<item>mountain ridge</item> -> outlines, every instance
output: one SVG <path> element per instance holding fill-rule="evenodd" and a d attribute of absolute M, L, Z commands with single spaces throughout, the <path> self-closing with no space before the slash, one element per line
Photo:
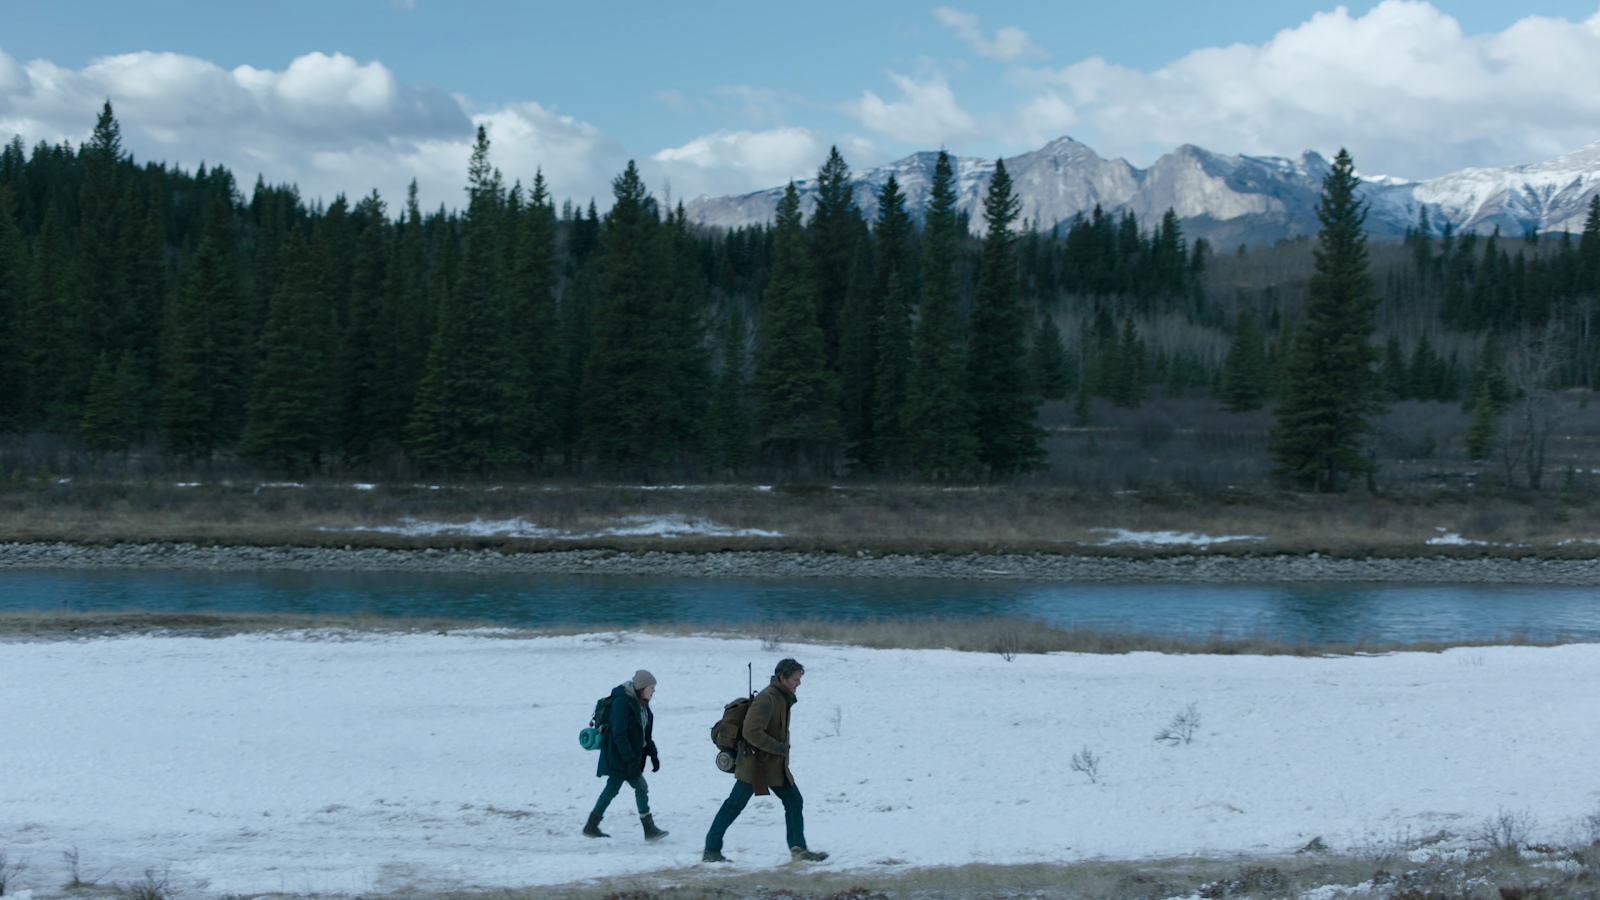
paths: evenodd
<path fill-rule="evenodd" d="M 1041 230 L 1068 225 L 1077 215 L 1089 215 L 1097 205 L 1107 214 L 1133 213 L 1145 227 L 1156 223 L 1169 207 L 1175 211 L 1189 239 L 1204 237 L 1217 246 L 1269 242 L 1316 233 L 1315 209 L 1330 162 L 1314 150 L 1295 158 L 1220 154 L 1186 143 L 1141 170 L 1122 159 L 1104 159 L 1086 145 L 1066 135 L 1038 149 L 1004 159 L 1025 218 Z M 1553 159 L 1519 166 L 1464 169 L 1420 182 L 1382 175 L 1363 182 L 1359 191 L 1369 210 L 1367 229 L 1372 234 L 1397 236 L 1416 226 L 1425 208 L 1435 235 L 1448 223 L 1458 232 L 1582 231 L 1591 198 L 1600 190 L 1600 140 Z M 870 221 L 877 215 L 877 193 L 891 174 L 895 176 L 914 218 L 921 219 L 938 152 L 923 151 L 858 173 L 852 180 L 857 203 Z M 704 225 L 738 227 L 770 222 L 783 186 L 731 197 L 700 197 L 684 204 L 689 219 Z M 959 207 L 968 214 L 975 231 L 981 230 L 981 200 L 994 169 L 994 160 L 954 156 Z M 817 201 L 815 179 L 795 181 L 807 216 Z"/>

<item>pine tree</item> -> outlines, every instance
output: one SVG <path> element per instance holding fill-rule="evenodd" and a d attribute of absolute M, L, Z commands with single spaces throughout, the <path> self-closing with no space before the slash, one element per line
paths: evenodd
<path fill-rule="evenodd" d="M 1253 310 L 1243 310 L 1237 315 L 1234 337 L 1224 361 L 1218 398 L 1229 412 L 1242 412 L 1262 408 L 1270 393 L 1270 367 L 1267 359 L 1263 335 Z"/>
<path fill-rule="evenodd" d="M 958 307 L 958 276 L 956 270 L 961 236 L 952 165 L 946 152 L 939 153 L 925 214 L 922 268 L 922 296 L 912 344 L 912 364 L 901 422 L 907 461 L 924 479 L 947 480 L 969 477 L 979 469 L 978 442 L 972 430 L 975 412 L 967 386 L 966 360 Z"/>
<path fill-rule="evenodd" d="M 836 146 L 817 173 L 816 207 L 809 225 L 808 250 L 811 264 L 813 301 L 822 333 L 827 370 L 832 374 L 840 371 L 841 314 L 845 305 L 858 243 L 863 239 L 865 230 L 860 211 L 855 203 L 850 170 Z"/>
<path fill-rule="evenodd" d="M 583 408 L 582 404 L 586 386 L 585 375 L 593 337 L 593 313 L 596 276 L 591 266 L 578 270 L 560 298 L 560 322 L 561 344 L 558 408 L 563 466 L 567 472 L 575 471 L 579 462 L 580 449 L 584 443 Z"/>
<path fill-rule="evenodd" d="M 87 327 L 75 262 L 54 205 L 47 206 L 35 245 L 28 313 L 27 353 L 33 388 L 32 398 L 44 423 L 52 429 L 67 430 L 76 426 L 82 417 L 82 405 L 94 365 L 91 330 Z"/>
<path fill-rule="evenodd" d="M 1354 192 L 1359 182 L 1349 153 L 1341 149 L 1325 182 L 1317 213 L 1321 224 L 1304 320 L 1297 331 L 1286 364 L 1286 383 L 1269 444 L 1278 472 L 1319 491 L 1337 490 L 1344 475 L 1370 475 L 1377 467 L 1360 447 L 1360 437 L 1374 429 L 1370 418 L 1382 411 L 1381 382 L 1373 368 L 1379 354 L 1367 341 L 1375 329 L 1374 317 L 1378 300 L 1372 287 L 1364 230 L 1365 208 Z"/>
<path fill-rule="evenodd" d="M 1426 206 L 1420 208 L 1418 225 L 1412 236 L 1411 245 L 1414 267 L 1419 280 L 1426 284 L 1432 274 L 1435 261 L 1432 244 L 1432 228 Z"/>
<path fill-rule="evenodd" d="M 406 438 L 408 420 L 414 405 L 436 326 L 438 303 L 429 289 L 423 218 L 417 200 L 417 186 L 414 180 L 409 187 L 404 219 L 396 224 L 396 235 L 391 244 L 391 259 L 385 267 L 385 304 L 392 312 L 387 320 L 388 330 L 380 343 L 380 360 L 377 365 L 379 394 L 376 399 L 375 441 L 387 446 L 400 446 Z"/>
<path fill-rule="evenodd" d="M 1146 346 L 1131 316 L 1124 318 L 1123 325 L 1117 344 L 1116 357 L 1118 361 L 1117 378 L 1112 387 L 1111 399 L 1117 406 L 1130 409 L 1138 408 L 1144 397 L 1144 388 L 1146 381 Z"/>
<path fill-rule="evenodd" d="M 29 264 L 27 247 L 15 216 L 16 208 L 11 185 L 0 183 L 0 434 L 22 431 L 29 423 L 31 408 L 27 343 L 27 313 Z"/>
<path fill-rule="evenodd" d="M 1117 328 L 1106 306 L 1099 306 L 1096 310 L 1091 332 L 1093 350 L 1092 381 L 1091 394 L 1114 399 L 1125 380 L 1125 376 Z"/>
<path fill-rule="evenodd" d="M 386 207 L 376 190 L 357 203 L 353 214 L 358 226 L 350 268 L 348 313 L 341 346 L 342 359 L 340 385 L 344 395 L 339 425 L 339 440 L 344 464 L 354 467 L 365 465 L 373 458 L 384 418 L 384 400 L 394 389 L 383 382 L 396 374 L 385 366 L 385 340 L 394 332 L 392 300 L 386 289 L 388 256 Z"/>
<path fill-rule="evenodd" d="M 1577 288 L 1580 292 L 1592 295 L 1600 292 L 1600 192 L 1591 197 L 1587 218 L 1579 240 L 1577 251 L 1579 271 Z"/>
<path fill-rule="evenodd" d="M 1047 400 L 1064 400 L 1074 389 L 1071 362 L 1060 332 L 1053 316 L 1048 313 L 1041 317 L 1041 323 L 1035 334 L 1030 361 L 1032 375 L 1040 396 Z"/>
<path fill-rule="evenodd" d="M 488 162 L 489 142 L 484 128 L 480 125 L 469 168 L 469 202 L 461 257 L 453 276 L 441 268 L 441 293 L 437 325 L 408 430 L 408 445 L 413 456 L 423 465 L 487 475 L 490 466 L 510 457 L 506 424 L 511 377 L 506 336 L 503 267 L 504 258 L 502 221 L 505 198 L 500 174 Z"/>
<path fill-rule="evenodd" d="M 319 471 L 335 442 L 338 395 L 335 386 L 332 334 L 336 326 L 336 310 L 314 263 L 312 251 L 297 230 L 288 235 L 281 249 L 282 281 L 271 306 L 260 342 L 259 357 L 250 399 L 248 427 L 238 450 L 241 456 L 290 476 Z"/>
<path fill-rule="evenodd" d="M 515 380 L 512 428 L 519 451 L 536 470 L 542 465 L 546 453 L 559 443 L 559 318 L 556 300 L 555 211 L 541 172 L 537 173 L 528 202 L 517 217 L 509 290 L 511 307 L 508 325 L 512 339 Z"/>
<path fill-rule="evenodd" d="M 1472 401 L 1472 416 L 1464 437 L 1464 445 L 1468 458 L 1475 461 L 1488 460 L 1495 444 L 1499 428 L 1499 421 L 1506 407 L 1496 402 L 1492 385 L 1485 381 Z"/>
<path fill-rule="evenodd" d="M 1036 423 L 1039 400 L 1030 382 L 1026 361 L 1026 325 L 1019 295 L 1015 239 L 1010 227 L 1019 214 L 1020 201 L 1015 197 L 1002 159 L 998 160 L 983 207 L 987 231 L 981 249 L 979 278 L 972 311 L 968 372 L 969 389 L 975 405 L 974 434 L 979 442 L 979 459 L 993 477 L 1043 468 L 1047 456 L 1040 443 L 1046 433 Z"/>
<path fill-rule="evenodd" d="M 867 430 L 874 464 L 894 471 L 905 466 L 905 433 L 901 426 L 910 376 L 914 285 L 910 254 L 913 226 L 897 181 L 891 173 L 879 195 L 879 215 L 873 235 L 873 293 L 875 297 L 874 342 L 870 368 L 870 424 Z"/>
<path fill-rule="evenodd" d="M 884 290 L 884 298 L 878 331 L 871 436 L 874 464 L 888 471 L 901 471 L 907 466 L 907 432 L 902 426 L 909 397 L 910 381 L 914 362 L 912 349 L 914 294 L 911 271 L 906 269 L 891 272 Z"/>
<path fill-rule="evenodd" d="M 298 200 L 286 191 L 269 189 L 259 177 L 249 209 L 249 219 L 255 230 L 255 244 L 250 265 L 243 267 L 247 275 L 244 284 L 247 295 L 247 334 L 251 336 L 247 369 L 252 384 L 260 346 L 259 338 L 263 331 L 272 301 L 282 283 L 281 249 L 288 236 L 292 223 L 300 218 L 294 215 Z"/>
<path fill-rule="evenodd" d="M 1504 351 L 1497 337 L 1491 332 L 1485 338 L 1470 376 L 1462 407 L 1464 412 L 1474 413 L 1482 402 L 1491 403 L 1494 414 L 1498 415 L 1511 405 L 1512 393 L 1506 373 Z"/>
<path fill-rule="evenodd" d="M 699 447 L 711 381 L 703 332 L 707 291 L 699 269 L 696 241 L 688 234 L 687 216 L 681 205 L 663 219 L 632 166 L 616 181 L 617 201 L 606 217 L 600 240 L 592 339 L 584 377 L 585 429 L 588 442 L 606 465 L 649 477 L 651 470 Z"/>
<path fill-rule="evenodd" d="M 737 471 L 750 462 L 750 422 L 745 402 L 746 388 L 745 328 L 741 312 L 733 301 L 725 301 L 721 330 L 721 358 L 709 411 L 707 450 L 711 468 L 715 471 Z"/>
<path fill-rule="evenodd" d="M 1410 398 L 1408 378 L 1409 372 L 1405 355 L 1398 336 L 1391 334 L 1385 344 L 1379 369 L 1379 378 L 1387 400 L 1402 400 Z"/>
<path fill-rule="evenodd" d="M 125 346 L 131 354 L 131 382 L 135 391 L 140 431 L 158 424 L 162 375 L 164 312 L 169 292 L 166 256 L 166 223 L 163 215 L 161 171 L 152 169 L 142 181 L 129 180 L 129 198 L 125 203 L 134 219 L 131 224 L 122 280 L 127 331 L 123 337 Z"/>
<path fill-rule="evenodd" d="M 762 300 L 754 350 L 751 390 L 754 399 L 752 416 L 761 444 L 778 460 L 802 470 L 809 464 L 826 469 L 839 433 L 837 421 L 837 384 L 827 369 L 823 335 L 814 298 L 814 283 L 807 258 L 806 235 L 801 225 L 798 192 L 791 181 L 778 207 L 774 225 L 771 272 Z"/>
<path fill-rule="evenodd" d="M 103 106 L 90 139 L 83 145 L 78 159 L 84 177 L 79 193 L 78 278 L 85 311 L 89 354 L 110 353 L 113 361 L 122 353 L 137 326 L 126 303 L 125 279 L 130 219 L 120 129 L 108 100 Z"/>
<path fill-rule="evenodd" d="M 690 234 L 686 210 L 680 201 L 675 211 L 668 214 L 662 228 L 662 278 L 665 285 L 665 305 L 663 313 L 668 389 L 672 397 L 665 425 L 673 449 L 682 453 L 692 453 L 703 449 L 703 427 L 712 391 L 712 354 L 707 332 L 710 292 L 700 259 L 700 242 Z"/>
<path fill-rule="evenodd" d="M 113 367 L 103 352 L 92 377 L 79 430 L 89 451 L 99 453 L 121 453 L 128 449 L 138 426 L 137 392 L 133 382 L 132 351 L 124 351 L 118 364 Z"/>
<path fill-rule="evenodd" d="M 1445 400 L 1443 386 L 1440 382 L 1441 368 L 1437 354 L 1433 348 L 1428 333 L 1424 332 L 1420 337 L 1405 368 L 1406 394 L 1420 400 Z"/>
<path fill-rule="evenodd" d="M 174 295 L 168 315 L 169 331 L 165 352 L 160 421 L 163 438 L 168 450 L 193 462 L 208 460 L 217 451 L 237 440 L 244 423 L 247 353 L 244 296 L 240 286 L 234 234 L 234 211 L 229 203 L 217 197 L 208 211 L 201 240 L 189 260 L 181 289 Z"/>
<path fill-rule="evenodd" d="M 1171 298 L 1180 298 L 1184 296 L 1186 287 L 1187 249 L 1179 220 L 1174 209 L 1169 207 L 1163 216 L 1159 229 L 1151 241 L 1151 266 L 1158 294 Z"/>
<path fill-rule="evenodd" d="M 678 406 L 672 315 L 672 287 L 666 274 L 666 239 L 655 201 L 649 194 L 633 163 L 613 183 L 615 202 L 604 218 L 600 238 L 592 343 L 586 365 L 583 399 L 585 439 L 603 466 L 645 479 L 672 459 Z"/>
<path fill-rule="evenodd" d="M 844 301 L 839 316 L 840 335 L 838 356 L 840 396 L 840 421 L 846 458 L 870 471 L 879 467 L 873 416 L 877 360 L 877 343 L 881 325 L 883 299 L 878 295 L 874 281 L 871 242 L 862 239 L 856 243 Z"/>

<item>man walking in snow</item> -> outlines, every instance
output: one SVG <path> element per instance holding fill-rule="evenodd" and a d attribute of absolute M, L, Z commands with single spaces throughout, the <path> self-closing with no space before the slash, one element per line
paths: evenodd
<path fill-rule="evenodd" d="M 827 858 L 828 853 L 808 850 L 804 835 L 803 798 L 789 769 L 790 743 L 790 709 L 797 701 L 796 694 L 805 669 L 795 660 L 787 657 L 778 663 L 769 685 L 752 699 L 741 731 L 745 747 L 735 767 L 736 782 L 730 794 L 720 808 L 706 837 L 703 862 L 728 862 L 721 852 L 725 833 L 754 794 L 775 793 L 782 802 L 785 814 L 787 844 L 793 861 L 820 861 Z"/>
<path fill-rule="evenodd" d="M 653 717 L 648 704 L 656 689 L 656 679 L 650 672 L 640 669 L 632 679 L 613 688 L 608 719 L 601 744 L 597 775 L 608 779 L 583 830 L 584 835 L 597 838 L 610 837 L 599 829 L 602 816 L 625 782 L 634 789 L 636 804 L 646 839 L 655 841 L 669 834 L 654 825 L 648 802 L 648 786 L 643 775 L 644 762 L 647 757 L 652 761 L 652 773 L 660 768 L 658 753 L 652 739 Z"/>

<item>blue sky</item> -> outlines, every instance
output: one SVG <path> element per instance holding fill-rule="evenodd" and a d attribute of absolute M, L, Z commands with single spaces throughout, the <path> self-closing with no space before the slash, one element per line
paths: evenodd
<path fill-rule="evenodd" d="M 492 0 L 360 0 L 356 2 L 8 2 L 0 29 L 0 132 L 35 140 L 82 140 L 102 99 L 111 96 L 131 149 L 142 159 L 226 163 L 244 180 L 296 181 L 309 196 L 379 190 L 394 204 L 414 177 L 427 203 L 457 205 L 473 124 L 489 126 L 496 165 L 523 181 L 542 167 L 559 196 L 606 198 L 608 181 L 630 159 L 637 159 L 658 194 L 740 193 L 810 174 L 834 143 L 857 169 L 942 145 L 968 156 L 1022 153 L 1064 133 L 1141 166 L 1183 142 L 1226 153 L 1285 155 L 1350 147 L 1362 171 L 1420 178 L 1467 166 L 1538 162 L 1600 138 L 1600 3 L 1569 0 L 1356 3 L 1344 8 L 1298 0 L 1239 0 L 1225 4 L 1137 0 L 1110 3 L 814 2 L 797 5 L 746 3 L 515 3 Z"/>

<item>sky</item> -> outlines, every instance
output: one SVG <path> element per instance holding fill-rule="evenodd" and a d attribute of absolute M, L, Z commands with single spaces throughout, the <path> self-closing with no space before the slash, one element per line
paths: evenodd
<path fill-rule="evenodd" d="M 285 0 L 271 4 L 188 0 L 61 0 L 47 4 L 0 0 L 0 136 L 20 135 L 26 144 L 85 139 L 104 100 L 112 101 L 128 148 L 141 160 L 228 165 L 246 190 L 256 177 L 298 184 L 307 198 L 380 192 L 394 210 L 414 178 L 424 205 L 460 207 L 474 127 L 487 127 L 493 161 L 511 182 L 543 172 L 556 197 L 608 204 L 611 180 L 633 159 L 658 197 L 677 199 L 742 193 L 813 175 L 833 145 L 857 171 L 930 148 L 989 158 L 1024 153 L 1064 134 L 1140 167 L 1186 142 L 1220 153 L 1287 156 L 1349 148 L 1361 172 L 1422 179 L 1470 166 L 1515 165 L 1546 160 L 1600 139 L 1600 5 L 1592 0 L 1314 2 L 1307 0 L 1060 2 L 810 2 L 800 6 L 741 3 L 533 3 L 491 0 Z"/>

